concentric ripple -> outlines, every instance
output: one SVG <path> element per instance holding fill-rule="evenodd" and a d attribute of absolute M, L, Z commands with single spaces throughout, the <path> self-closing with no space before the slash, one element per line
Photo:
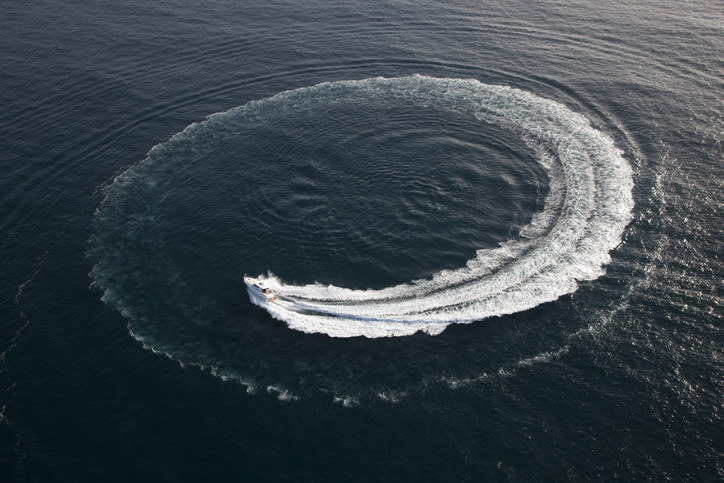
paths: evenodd
<path fill-rule="evenodd" d="M 413 105 L 420 109 L 473 119 L 481 136 L 492 130 L 502 130 L 532 153 L 531 162 L 547 174 L 547 192 L 539 210 L 508 238 L 490 249 L 482 242 L 474 257 L 460 268 L 445 269 L 425 278 L 378 289 L 350 289 L 323 282 L 299 285 L 288 284 L 270 273 L 264 276 L 281 297 L 275 302 L 252 300 L 294 330 L 327 334 L 333 337 L 380 337 L 409 335 L 419 331 L 437 335 L 452 323 L 466 323 L 529 309 L 575 291 L 579 282 L 600 277 L 632 216 L 632 170 L 610 136 L 592 127 L 587 118 L 554 101 L 518 89 L 470 80 L 416 76 L 331 82 L 285 92 L 207 118 L 153 148 L 145 160 L 116 177 L 97 213 L 96 232 L 91 241 L 91 256 L 96 263 L 91 273 L 105 300 L 129 318 L 132 334 L 158 351 L 173 354 L 183 352 L 186 361 L 223 368 L 231 350 L 219 349 L 212 322 L 226 310 L 202 277 L 190 277 L 188 273 L 203 274 L 204 268 L 233 266 L 219 278 L 218 286 L 240 288 L 242 273 L 266 268 L 241 265 L 263 252 L 272 241 L 259 232 L 215 224 L 214 203 L 202 203 L 208 192 L 246 210 L 250 199 L 259 198 L 258 209 L 236 214 L 239 220 L 253 218 L 261 227 L 269 220 L 286 227 L 307 223 L 272 208 L 291 194 L 256 191 L 253 185 L 244 185 L 240 172 L 256 170 L 275 176 L 293 176 L 302 199 L 323 203 L 319 193 L 305 193 L 305 177 L 327 176 L 310 162 L 284 174 L 285 167 L 264 163 L 262 145 L 253 160 L 240 160 L 241 165 L 214 166 L 214 171 L 200 177 L 198 167 L 222 156 L 236 156 L 235 141 L 248 150 L 269 119 L 340 106 L 363 106 L 373 103 Z M 463 209 L 468 224 L 482 223 L 486 216 L 484 207 L 468 203 Z M 322 239 L 325 227 L 318 224 L 313 232 Z M 174 184 L 180 179 L 189 184 L 181 191 Z M 185 217 L 182 229 L 174 218 Z M 311 252 L 308 262 L 313 266 L 316 256 Z M 240 250 L 246 250 L 244 257 L 233 257 Z M 316 204 L 307 216 L 315 217 Z"/>

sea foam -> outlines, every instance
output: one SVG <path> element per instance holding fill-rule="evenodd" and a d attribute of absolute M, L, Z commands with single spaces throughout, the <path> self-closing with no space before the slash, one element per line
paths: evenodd
<path fill-rule="evenodd" d="M 471 114 L 480 121 L 481 130 L 493 122 L 520 138 L 537 153 L 537 162 L 545 169 L 549 179 L 549 189 L 542 211 L 533 216 L 531 222 L 520 230 L 519 236 L 491 249 L 482 249 L 460 269 L 441 271 L 430 278 L 376 290 L 353 290 L 326 284 L 290 285 L 271 274 L 263 276 L 280 298 L 273 302 L 257 299 L 252 300 L 294 330 L 324 333 L 334 337 L 380 337 L 409 335 L 419 331 L 437 335 L 452 323 L 466 323 L 526 310 L 575 291 L 580 281 L 595 279 L 604 273 L 604 267 L 610 260 L 609 252 L 621 243 L 623 231 L 633 215 L 632 170 L 610 136 L 592 126 L 587 118 L 562 104 L 516 88 L 482 83 L 476 80 L 436 78 L 417 76 L 332 82 L 278 94 L 271 99 L 288 103 L 293 109 L 304 105 L 310 97 L 322 97 L 331 104 L 383 97 L 391 101 L 398 99 L 438 109 Z M 261 100 L 239 107 L 249 116 L 267 100 Z M 220 122 L 234 110 L 211 117 L 207 122 Z M 190 126 L 191 130 L 205 127 L 201 124 Z"/>

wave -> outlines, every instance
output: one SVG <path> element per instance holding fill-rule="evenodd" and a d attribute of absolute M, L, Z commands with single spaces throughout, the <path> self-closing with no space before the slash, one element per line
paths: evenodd
<path fill-rule="evenodd" d="M 272 302 L 251 297 L 252 301 L 295 330 L 328 334 L 333 337 L 370 337 L 405 336 L 420 331 L 435 335 L 454 323 L 466 323 L 526 310 L 576 291 L 579 282 L 600 277 L 610 259 L 610 251 L 620 244 L 625 227 L 632 220 L 632 169 L 609 135 L 593 127 L 587 118 L 562 104 L 516 88 L 485 84 L 473 79 L 449 79 L 416 76 L 331 82 L 278 94 L 272 98 L 292 108 L 302 108 L 309 98 L 323 96 L 331 104 L 352 102 L 381 97 L 449 111 L 474 115 L 483 129 L 490 124 L 499 125 L 517 136 L 536 152 L 536 160 L 545 170 L 549 179 L 549 190 L 542 209 L 519 232 L 518 237 L 507 241 L 494 248 L 477 250 L 476 256 L 459 269 L 440 271 L 430 278 L 375 290 L 356 290 L 318 283 L 303 285 L 288 285 L 272 274 L 261 276 L 280 297 Z M 231 111 L 212 116 L 204 123 L 192 125 L 182 134 L 186 135 L 208 123 L 222 123 Z M 257 107 L 269 100 L 261 100 L 239 107 L 253 119 Z"/>

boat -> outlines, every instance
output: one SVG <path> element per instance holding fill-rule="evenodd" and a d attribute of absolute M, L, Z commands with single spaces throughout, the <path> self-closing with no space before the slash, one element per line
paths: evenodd
<path fill-rule="evenodd" d="M 268 301 L 272 301 L 277 300 L 277 296 L 269 287 L 266 281 L 252 277 L 244 276 L 244 282 L 247 286 L 250 297 L 257 298 Z"/>

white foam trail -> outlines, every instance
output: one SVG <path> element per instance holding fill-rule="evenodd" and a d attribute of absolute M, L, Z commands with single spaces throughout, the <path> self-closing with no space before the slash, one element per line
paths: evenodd
<path fill-rule="evenodd" d="M 333 402 L 341 405 L 347 408 L 350 408 L 359 405 L 359 399 L 353 396 L 347 395 L 333 395 Z"/>
<path fill-rule="evenodd" d="M 389 79 L 383 78 L 328 83 L 278 94 L 272 99 L 289 103 L 294 108 L 322 95 L 330 103 L 344 103 L 373 98 L 396 99 L 450 111 L 470 113 L 481 121 L 481 130 L 487 122 L 499 124 L 521 138 L 538 153 L 537 160 L 548 171 L 550 190 L 542 210 L 520 232 L 520 238 L 503 243 L 497 248 L 480 250 L 462 269 L 441 271 L 428 280 L 421 280 L 377 290 L 353 290 L 319 283 L 303 286 L 287 285 L 271 274 L 264 278 L 281 298 L 275 302 L 252 300 L 295 330 L 325 333 L 334 337 L 375 337 L 408 335 L 420 331 L 438 335 L 451 323 L 465 323 L 525 310 L 575 291 L 579 281 L 595 279 L 604 273 L 603 266 L 610 261 L 609 251 L 620 244 L 623 231 L 631 219 L 633 206 L 631 168 L 609 136 L 591 126 L 587 118 L 554 101 L 515 88 L 485 84 L 471 79 L 444 79 L 419 76 Z M 241 107 L 253 117 L 256 106 L 253 102 Z"/>
<path fill-rule="evenodd" d="M 299 399 L 299 397 L 292 393 L 288 390 L 282 387 L 274 385 L 268 385 L 266 388 L 268 394 L 276 394 L 278 400 L 283 401 L 295 401 Z"/>

